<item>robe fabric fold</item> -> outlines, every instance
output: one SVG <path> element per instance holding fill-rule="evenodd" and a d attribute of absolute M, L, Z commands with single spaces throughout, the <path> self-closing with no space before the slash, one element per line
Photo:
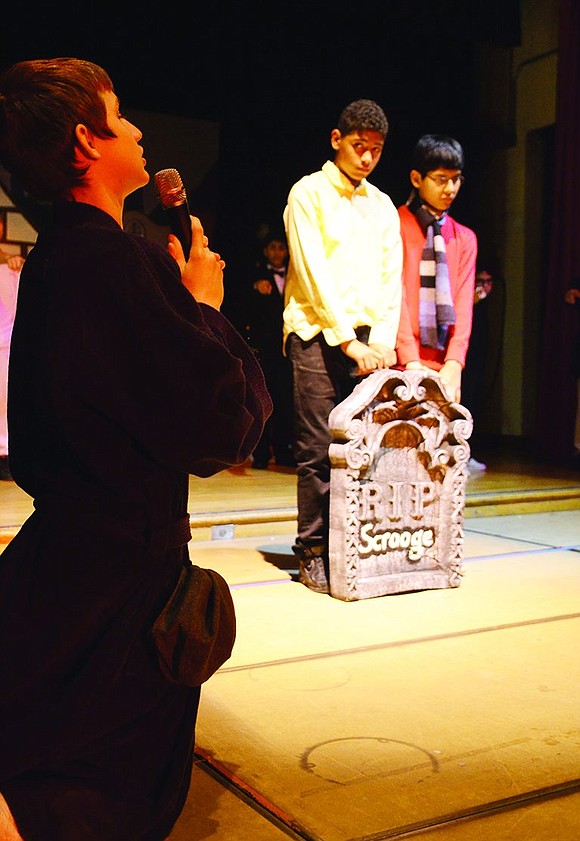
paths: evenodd
<path fill-rule="evenodd" d="M 16 483 L 34 498 L 35 511 L 0 556 L 0 788 L 26 841 L 163 841 L 183 807 L 189 784 L 199 689 L 173 684 L 161 674 L 150 630 L 174 587 L 189 549 L 172 539 L 176 523 L 187 516 L 188 474 L 209 476 L 250 456 L 272 406 L 261 373 L 248 345 L 220 313 L 196 302 L 182 284 L 176 262 L 156 243 L 124 233 L 111 217 L 90 205 L 71 203 L 56 209 L 54 227 L 41 233 L 22 271 L 11 349 L 9 384 L 10 465 Z"/>

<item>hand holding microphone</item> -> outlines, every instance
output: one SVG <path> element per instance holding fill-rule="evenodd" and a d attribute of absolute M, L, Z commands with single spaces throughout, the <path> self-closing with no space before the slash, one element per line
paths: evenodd
<path fill-rule="evenodd" d="M 204 233 L 200 220 L 190 216 L 187 201 L 186 192 L 181 178 L 176 169 L 166 169 L 155 173 L 155 181 L 161 203 L 168 216 L 171 231 L 182 249 L 171 238 L 167 248 L 180 267 L 183 283 L 199 303 L 205 303 L 219 310 L 224 297 L 223 280 L 223 270 L 225 263 L 218 254 L 211 251 L 208 246 L 208 240 Z"/>

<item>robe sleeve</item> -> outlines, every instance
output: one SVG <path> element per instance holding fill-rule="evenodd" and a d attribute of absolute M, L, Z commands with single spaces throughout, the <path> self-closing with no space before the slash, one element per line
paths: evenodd
<path fill-rule="evenodd" d="M 63 358 L 68 350 L 69 363 L 60 375 L 72 378 L 72 391 L 82 404 L 124 431 L 136 447 L 144 449 L 151 458 L 169 468 L 205 477 L 232 465 L 242 463 L 254 449 L 272 406 L 260 369 L 250 349 L 226 318 L 213 308 L 198 304 L 181 282 L 176 263 L 165 253 L 145 250 L 136 240 L 120 233 L 112 244 L 105 241 L 75 285 L 67 284 L 60 307 L 68 311 L 68 318 L 60 318 L 60 325 L 68 325 L 61 339 L 60 353 Z"/>

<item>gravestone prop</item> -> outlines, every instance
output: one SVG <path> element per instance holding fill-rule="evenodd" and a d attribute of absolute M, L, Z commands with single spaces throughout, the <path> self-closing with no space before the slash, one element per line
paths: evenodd
<path fill-rule="evenodd" d="M 463 550 L 463 516 L 469 447 L 467 443 L 474 423 L 466 407 L 449 400 L 437 372 L 389 370 L 375 372 L 362 380 L 348 397 L 330 413 L 329 424 L 333 440 L 329 449 L 331 473 L 329 549 L 331 596 L 348 601 L 419 590 L 455 587 L 460 585 Z"/>

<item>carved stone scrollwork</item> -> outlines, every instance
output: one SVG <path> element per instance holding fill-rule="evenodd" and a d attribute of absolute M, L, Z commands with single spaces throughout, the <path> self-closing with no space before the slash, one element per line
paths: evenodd
<path fill-rule="evenodd" d="M 371 456 L 371 450 L 365 443 L 365 424 L 363 420 L 359 418 L 354 418 L 346 432 L 347 437 L 350 439 L 348 444 L 344 446 L 345 452 L 345 456 L 347 465 L 354 470 L 358 470 L 370 462 Z"/>
<path fill-rule="evenodd" d="M 353 475 L 347 476 L 346 499 L 347 520 L 345 524 L 345 567 L 346 587 L 351 600 L 357 598 L 357 587 L 356 589 L 358 565 L 359 520 L 357 514 L 360 485 Z"/>
<path fill-rule="evenodd" d="M 361 382 L 349 397 L 333 410 L 329 418 L 333 441 L 330 448 L 331 469 L 330 566 L 332 596 L 349 600 L 411 590 L 458 586 L 461 578 L 466 466 L 469 455 L 468 439 L 472 430 L 472 419 L 466 408 L 449 400 L 438 374 L 421 371 L 389 371 L 376 371 Z"/>

